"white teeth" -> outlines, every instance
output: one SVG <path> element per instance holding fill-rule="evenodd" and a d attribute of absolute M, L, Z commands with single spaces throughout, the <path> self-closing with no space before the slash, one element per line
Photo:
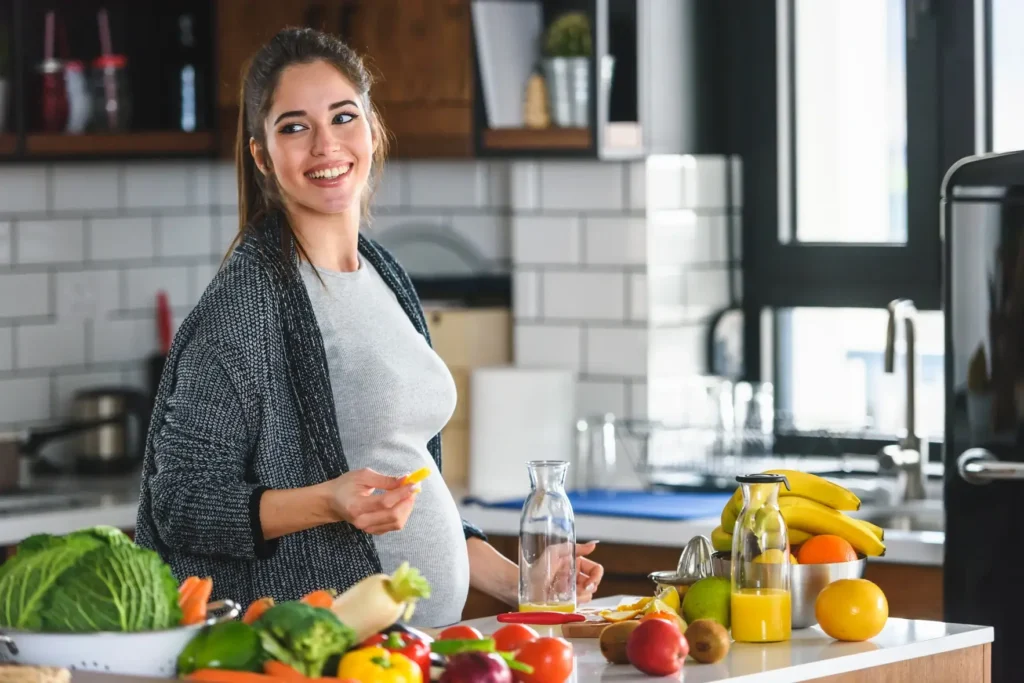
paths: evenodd
<path fill-rule="evenodd" d="M 314 179 L 332 179 L 345 174 L 350 170 L 351 165 L 346 165 L 348 166 L 320 170 L 312 172 L 306 174 L 307 177 Z"/>

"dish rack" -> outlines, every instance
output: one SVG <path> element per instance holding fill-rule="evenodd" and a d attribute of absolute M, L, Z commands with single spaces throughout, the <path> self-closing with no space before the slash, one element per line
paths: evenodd
<path fill-rule="evenodd" d="M 792 431 L 792 417 L 774 408 L 772 383 L 733 382 L 720 378 L 702 377 L 688 381 L 685 391 L 677 391 L 683 397 L 670 406 L 674 419 L 629 419 L 607 414 L 579 420 L 576 424 L 576 448 L 572 486 L 584 489 L 608 488 L 623 472 L 620 461 L 624 459 L 644 487 L 669 486 L 715 490 L 734 490 L 736 476 L 772 469 L 800 469 L 806 471 L 829 471 L 849 467 L 843 457 L 823 453 L 820 457 L 775 453 L 775 434 Z M 801 430 L 801 434 L 832 439 L 852 436 L 850 427 L 845 425 L 834 430 Z"/>

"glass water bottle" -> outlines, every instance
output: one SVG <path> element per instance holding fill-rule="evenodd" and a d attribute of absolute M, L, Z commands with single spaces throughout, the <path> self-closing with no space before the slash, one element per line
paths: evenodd
<path fill-rule="evenodd" d="M 564 461 L 532 461 L 527 463 L 532 491 L 525 500 L 521 515 L 519 561 L 519 611 L 547 611 L 574 612 L 576 607 L 576 583 L 577 567 L 575 549 L 575 531 L 573 510 L 564 488 L 564 484 L 569 463 Z"/>
<path fill-rule="evenodd" d="M 784 483 L 789 490 L 789 482 L 784 475 L 754 474 L 736 477 L 742 488 L 743 506 L 735 524 L 731 557 L 731 625 L 733 639 L 738 642 L 763 643 L 789 640 L 791 635 L 790 551 L 787 528 L 778 504 L 779 486 Z"/>

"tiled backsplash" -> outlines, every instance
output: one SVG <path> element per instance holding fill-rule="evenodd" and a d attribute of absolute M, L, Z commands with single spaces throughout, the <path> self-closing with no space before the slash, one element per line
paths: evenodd
<path fill-rule="evenodd" d="M 517 361 L 527 364 L 564 364 L 580 370 L 582 412 L 644 413 L 650 369 L 665 357 L 672 369 L 700 370 L 706 313 L 722 304 L 729 262 L 724 251 L 724 201 L 714 182 L 657 171 L 649 162 L 496 161 L 492 162 L 392 162 L 377 196 L 371 233 L 387 242 L 387 231 L 402 225 L 432 226 L 471 244 L 492 270 L 514 270 Z M 178 324 L 205 289 L 237 228 L 235 177 L 232 165 L 219 162 L 140 162 L 136 163 L 24 165 L 0 167 L 0 426 L 22 425 L 64 416 L 76 388 L 100 384 L 144 384 L 142 359 L 156 349 L 155 292 L 166 289 Z M 701 191 L 683 202 L 664 199 L 687 190 L 686 182 Z M 699 167 L 714 177 L 713 162 Z"/>
<path fill-rule="evenodd" d="M 739 250 L 728 246 L 739 245 L 738 186 L 729 191 L 730 167 L 738 178 L 738 162 L 728 167 L 726 158 L 671 155 L 626 163 L 515 162 L 512 174 L 512 233 L 516 362 L 524 365 L 572 367 L 579 373 L 578 410 L 584 417 L 610 412 L 619 416 L 671 418 L 678 401 L 679 378 L 708 372 L 705 348 L 709 317 L 729 304 L 729 281 L 738 266 Z"/>

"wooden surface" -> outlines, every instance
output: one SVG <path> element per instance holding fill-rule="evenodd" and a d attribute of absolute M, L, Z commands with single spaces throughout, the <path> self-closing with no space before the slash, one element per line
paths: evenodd
<path fill-rule="evenodd" d="M 147 154 L 176 154 L 210 152 L 214 151 L 215 137 L 212 132 L 202 132 L 190 133 L 174 131 L 137 132 L 84 134 L 27 134 L 25 151 L 27 155 L 51 156 L 116 154 L 120 155 Z"/>
<path fill-rule="evenodd" d="M 0 135 L 0 155 L 6 155 L 13 154 L 17 148 L 17 135 L 4 133 Z"/>
<path fill-rule="evenodd" d="M 216 120 L 219 130 L 220 156 L 233 159 L 238 120 L 240 91 L 243 69 L 253 54 L 278 31 L 284 27 L 305 25 L 311 8 L 315 3 L 310 0 L 290 0 L 284 3 L 277 0 L 217 0 L 216 33 L 217 90 L 216 97 Z M 333 8 L 336 3 L 326 3 Z"/>
<path fill-rule="evenodd" d="M 869 562 L 865 577 L 879 585 L 887 596 L 891 617 L 943 621 L 942 568 L 936 567 Z M 682 548 L 601 543 L 590 557 L 604 566 L 605 574 L 596 597 L 612 595 L 647 595 L 653 591 L 654 585 L 646 576 L 653 571 L 675 568 Z M 506 609 L 501 603 L 471 592 L 464 614 L 465 619 L 492 616 Z M 514 561 L 518 558 L 518 538 L 492 535 L 489 540 L 505 555 Z"/>
<path fill-rule="evenodd" d="M 457 403 L 453 415 L 442 431 L 443 477 L 449 486 L 465 489 L 469 481 L 471 416 L 470 412 L 471 394 L 470 379 L 474 369 L 484 366 L 510 364 L 512 360 L 512 317 L 509 308 L 432 308 L 428 306 L 424 311 L 434 349 L 446 364 L 453 377 L 457 390 Z"/>
<path fill-rule="evenodd" d="M 889 605 L 890 616 L 904 618 L 943 621 L 943 572 L 941 567 L 894 564 L 868 561 L 865 577 L 878 585 L 886 595 Z"/>
<path fill-rule="evenodd" d="M 564 624 L 560 626 L 562 636 L 566 638 L 599 638 L 602 631 L 611 624 L 608 622 L 599 622 L 590 621 L 586 622 Z"/>
<path fill-rule="evenodd" d="M 431 157 L 472 157 L 473 103 L 473 56 L 469 0 L 359 0 L 353 4 L 351 35 L 343 38 L 355 49 L 364 55 L 376 81 L 370 95 L 393 139 L 392 157 L 400 158 Z"/>
<path fill-rule="evenodd" d="M 524 150 L 535 149 L 558 150 L 585 150 L 591 145 L 591 133 L 589 128 L 561 128 L 553 127 L 545 129 L 488 129 L 483 132 L 483 147 L 492 150 Z"/>
<path fill-rule="evenodd" d="M 961 649 L 931 656 L 907 660 L 868 669 L 815 679 L 809 683 L 909 683 L 913 682 L 942 683 L 991 683 L 991 648 L 990 644 Z"/>
<path fill-rule="evenodd" d="M 280 29 L 289 26 L 311 26 L 337 35 L 361 54 L 374 79 L 370 95 L 382 118 L 392 143 L 392 158 L 440 157 L 467 157 L 472 155 L 472 115 L 473 109 L 472 60 L 469 0 L 340 0 L 324 3 L 313 0 L 218 0 L 218 67 L 217 114 L 221 136 L 221 155 L 231 159 L 237 130 L 240 90 L 243 70 L 249 58 Z"/>

